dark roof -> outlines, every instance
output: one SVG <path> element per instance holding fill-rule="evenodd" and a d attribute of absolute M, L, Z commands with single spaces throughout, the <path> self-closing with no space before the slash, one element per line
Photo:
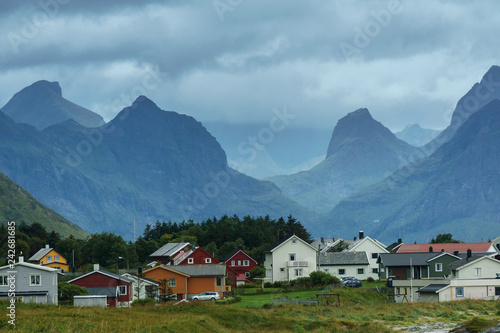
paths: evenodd
<path fill-rule="evenodd" d="M 132 283 L 133 281 L 123 276 L 118 275 L 114 273 L 103 270 L 96 270 L 98 271 L 93 271 L 85 274 L 69 281 L 68 282 L 70 283 L 92 274 L 99 273 L 110 277 L 115 279 L 127 282 Z"/>
<path fill-rule="evenodd" d="M 319 259 L 321 266 L 326 265 L 368 265 L 369 261 L 367 255 L 365 251 L 361 251 L 357 252 L 328 252 L 320 254 Z"/>
<path fill-rule="evenodd" d="M 88 290 L 90 296 L 91 295 L 104 295 L 108 297 L 116 297 L 117 295 L 117 287 L 108 286 L 104 287 L 83 287 Z"/>
<path fill-rule="evenodd" d="M 377 262 L 382 262 L 386 267 L 391 266 L 410 266 L 410 257 L 413 266 L 427 266 L 430 264 L 426 261 L 442 253 L 432 253 L 426 252 L 424 253 L 381 253 L 379 256 L 379 261 Z"/>
<path fill-rule="evenodd" d="M 240 251 L 242 252 L 248 257 L 256 263 L 258 264 L 258 262 L 247 253 L 243 250 L 242 249 L 240 245 L 238 248 L 237 248 L 224 258 L 221 262 L 225 263 L 232 257 L 237 253 Z"/>
<path fill-rule="evenodd" d="M 225 276 L 226 270 L 226 266 L 223 264 L 204 264 L 202 265 L 187 265 L 165 266 L 168 268 L 188 275 L 192 277 L 211 276 Z"/>
<path fill-rule="evenodd" d="M 454 262 L 447 266 L 451 270 L 456 270 L 463 266 L 487 256 L 481 255 L 482 256 L 472 255 L 472 256 L 467 259 L 468 258 L 464 258 L 455 262 Z"/>
<path fill-rule="evenodd" d="M 446 287 L 450 285 L 448 284 L 431 284 L 417 290 L 417 292 L 424 293 L 435 293 L 441 289 Z"/>
<path fill-rule="evenodd" d="M 150 257 L 162 257 L 171 256 L 173 255 L 187 246 L 191 244 L 190 243 L 184 242 L 180 243 L 168 243 L 163 246 L 151 254 Z"/>

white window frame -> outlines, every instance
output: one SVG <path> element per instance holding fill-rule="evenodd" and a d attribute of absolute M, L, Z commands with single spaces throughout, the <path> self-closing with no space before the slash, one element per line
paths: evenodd
<path fill-rule="evenodd" d="M 378 259 L 379 255 L 378 253 L 372 253 L 371 256 L 372 254 L 372 259 Z"/>
<path fill-rule="evenodd" d="M 357 268 L 357 274 L 360 275 L 364 275 L 365 273 L 365 269 L 363 268 Z"/>
<path fill-rule="evenodd" d="M 169 278 L 168 281 L 168 287 L 176 287 L 176 279 L 174 278 Z"/>
<path fill-rule="evenodd" d="M 52 262 L 52 256 L 48 256 L 46 257 L 47 261 L 46 259 L 47 262 Z"/>
<path fill-rule="evenodd" d="M 474 272 L 475 272 L 475 276 L 481 276 L 481 267 L 475 267 Z"/>
<path fill-rule="evenodd" d="M 235 260 L 231 260 L 231 266 L 235 266 Z"/>
<path fill-rule="evenodd" d="M 296 253 L 290 253 L 289 256 L 289 261 L 296 261 Z"/>
<path fill-rule="evenodd" d="M 8 275 L 0 275 L 0 286 L 8 286 L 9 284 L 9 282 Z"/>
<path fill-rule="evenodd" d="M 249 272 L 245 272 L 245 277 L 248 278 L 250 277 L 250 273 Z"/>
<path fill-rule="evenodd" d="M 338 271 L 338 275 L 346 275 L 346 270 L 342 268 L 339 268 Z M 341 272 L 342 271 L 344 272 Z"/>
<path fill-rule="evenodd" d="M 193 264 L 194 262 L 194 258 L 188 258 L 188 264 Z"/>
<path fill-rule="evenodd" d="M 291 243 L 294 244 L 298 243 L 297 242 L 297 240 L 296 239 L 292 239 Z"/>
<path fill-rule="evenodd" d="M 459 298 L 464 297 L 464 287 L 456 287 L 455 292 L 456 297 Z M 461 293 L 459 295 L 459 291 L 460 289 Z"/>
<path fill-rule="evenodd" d="M 249 260 L 243 260 L 243 266 L 249 266 Z"/>
<path fill-rule="evenodd" d="M 238 260 L 237 263 L 238 266 L 241 266 L 241 260 Z"/>
<path fill-rule="evenodd" d="M 118 288 L 118 294 L 121 295 L 127 295 L 127 286 L 125 285 L 119 285 Z"/>
<path fill-rule="evenodd" d="M 285 272 L 285 268 L 283 267 L 281 267 L 280 270 L 280 272 Z"/>
<path fill-rule="evenodd" d="M 60 259 L 60 257 L 56 255 L 54 257 L 54 261 L 58 262 Z"/>
<path fill-rule="evenodd" d="M 29 274 L 30 280 L 30 286 L 41 286 L 42 284 L 41 274 Z M 35 278 L 35 283 L 33 283 L 33 278 Z M 38 277 L 38 282 L 37 284 L 36 277 Z"/>
<path fill-rule="evenodd" d="M 379 273 L 379 269 L 377 268 L 372 268 L 372 273 L 374 274 L 378 274 Z"/>
<path fill-rule="evenodd" d="M 442 263 L 435 263 L 435 268 L 436 272 L 442 272 Z"/>
<path fill-rule="evenodd" d="M 205 263 L 208 263 L 206 264 L 211 263 L 211 258 L 205 258 Z"/>
<path fill-rule="evenodd" d="M 297 277 L 303 277 L 303 269 L 301 268 L 297 268 L 299 269 L 294 269 L 294 276 Z"/>

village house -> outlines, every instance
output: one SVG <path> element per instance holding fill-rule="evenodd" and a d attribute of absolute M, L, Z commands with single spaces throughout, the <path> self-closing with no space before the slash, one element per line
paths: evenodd
<path fill-rule="evenodd" d="M 358 252 L 362 251 L 366 252 L 369 262 L 369 268 L 364 272 L 365 280 L 369 277 L 375 279 L 379 279 L 379 268 L 378 259 L 380 254 L 389 253 L 386 246 L 382 243 L 376 240 L 364 235 L 364 231 L 359 231 L 359 238 L 349 241 L 350 245 L 342 252 Z"/>
<path fill-rule="evenodd" d="M 231 279 L 231 285 L 236 286 L 253 282 L 250 278 L 250 271 L 259 265 L 259 263 L 244 251 L 242 250 L 241 246 L 229 253 L 223 261 L 228 269 L 228 273 Z"/>
<path fill-rule="evenodd" d="M 45 245 L 45 247 L 36 252 L 34 255 L 29 258 L 29 262 L 34 264 L 41 265 L 53 268 L 58 269 L 62 272 L 69 272 L 69 266 L 66 259 L 56 251 L 48 245 Z"/>
<path fill-rule="evenodd" d="M 465 253 L 469 250 L 473 253 L 489 253 L 498 252 L 492 242 L 481 242 L 479 243 L 445 243 L 423 244 L 403 244 L 397 249 L 396 253 L 415 253 L 432 252 L 436 253 L 443 252 L 453 253 L 458 251 L 458 253 Z"/>
<path fill-rule="evenodd" d="M 274 244 L 264 251 L 265 257 L 264 265 L 266 273 L 265 282 L 288 281 L 301 277 L 307 277 L 312 272 L 317 270 L 317 250 L 299 237 L 295 235 L 288 235 L 283 238 L 275 244 Z"/>
<path fill-rule="evenodd" d="M 128 306 L 132 300 L 133 296 L 132 284 L 134 280 L 103 270 L 99 270 L 99 264 L 94 264 L 94 271 L 85 274 L 69 281 L 69 283 L 83 287 L 88 290 L 90 296 L 95 295 L 103 295 L 107 297 L 106 302 L 108 307 L 124 307 Z"/>
<path fill-rule="evenodd" d="M 173 264 L 177 265 L 190 265 L 213 264 L 220 264 L 220 261 L 215 258 L 201 247 L 198 247 L 192 251 L 190 251 L 178 261 Z"/>
<path fill-rule="evenodd" d="M 171 266 L 159 265 L 144 271 L 143 276 L 159 283 L 160 287 L 160 294 L 168 295 L 170 289 L 172 297 L 178 300 L 186 299 L 190 299 L 195 295 L 199 294 L 206 291 L 216 291 L 222 299 L 226 290 L 225 286 L 226 266 L 221 264 L 203 264 L 201 265 L 181 265 Z"/>
<path fill-rule="evenodd" d="M 185 242 L 179 243 L 168 243 L 161 247 L 150 255 L 150 258 L 152 261 L 159 262 L 165 265 L 174 265 L 176 261 L 178 262 L 192 251 L 192 244 Z"/>
<path fill-rule="evenodd" d="M 360 280 L 365 280 L 370 270 L 370 264 L 367 253 L 364 250 L 359 252 L 328 252 L 320 253 L 319 258 L 319 270 L 340 278 L 347 276 L 355 277 Z"/>
<path fill-rule="evenodd" d="M 0 300 L 9 299 L 9 289 L 15 289 L 15 300 L 19 302 L 30 303 L 40 303 L 45 304 L 58 305 L 58 269 L 24 262 L 22 255 L 18 262 L 14 264 L 13 270 L 10 265 L 0 267 Z M 15 285 L 15 288 L 10 288 L 11 282 Z M 9 277 L 14 276 L 14 281 Z"/>
<path fill-rule="evenodd" d="M 132 281 L 132 302 L 136 299 L 143 299 L 147 298 L 158 299 L 159 297 L 159 285 L 156 281 L 144 277 L 140 277 L 129 273 L 125 273 L 120 275 Z"/>

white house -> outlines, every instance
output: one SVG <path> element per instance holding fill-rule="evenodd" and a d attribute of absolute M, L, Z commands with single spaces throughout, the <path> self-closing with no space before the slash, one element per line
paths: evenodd
<path fill-rule="evenodd" d="M 365 272 L 365 279 L 371 276 L 374 280 L 379 278 L 379 265 L 377 262 L 380 253 L 389 253 L 385 245 L 380 242 L 369 237 L 364 235 L 363 231 L 359 231 L 359 238 L 351 243 L 348 248 L 342 252 L 359 252 L 363 251 L 367 254 L 369 262 L 369 267 L 367 272 Z"/>
<path fill-rule="evenodd" d="M 370 271 L 370 263 L 366 252 L 362 251 L 358 252 L 328 252 L 320 253 L 319 258 L 319 270 L 338 277 L 339 278 L 346 276 L 352 276 L 357 278 L 360 280 L 366 280 L 367 275 Z"/>
<path fill-rule="evenodd" d="M 422 302 L 440 302 L 457 300 L 470 299 L 496 300 L 500 299 L 500 279 L 491 279 L 493 278 L 479 279 L 455 279 L 447 280 L 448 284 L 430 284 L 422 288 L 418 289 L 418 296 L 417 301 Z"/>
<path fill-rule="evenodd" d="M 472 256 L 457 261 L 449 265 L 453 278 L 466 279 L 492 278 L 496 278 L 498 273 L 500 273 L 500 261 L 496 259 L 492 258 L 488 256 Z"/>
<path fill-rule="evenodd" d="M 50 304 L 54 305 L 58 305 L 58 269 L 27 263 L 20 257 L 19 262 L 15 263 L 13 268 L 9 265 L 0 267 L 0 299 L 10 299 L 11 290 L 15 290 L 14 291 L 16 301 Z"/>
<path fill-rule="evenodd" d="M 128 279 L 133 281 L 132 284 L 132 301 L 136 299 L 142 299 L 149 298 L 158 299 L 159 295 L 159 283 L 153 280 L 128 273 L 125 273 L 121 275 Z"/>
<path fill-rule="evenodd" d="M 264 265 L 266 272 L 265 282 L 288 281 L 301 277 L 309 276 L 311 272 L 316 271 L 317 265 L 317 249 L 295 235 L 290 235 L 285 237 L 281 240 L 264 251 L 265 255 Z"/>

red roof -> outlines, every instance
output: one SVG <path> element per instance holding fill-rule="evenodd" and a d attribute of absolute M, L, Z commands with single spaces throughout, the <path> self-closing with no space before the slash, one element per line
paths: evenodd
<path fill-rule="evenodd" d="M 466 253 L 469 248 L 473 253 L 489 252 L 492 242 L 482 242 L 480 243 L 448 243 L 426 244 L 402 244 L 396 252 L 397 253 L 410 253 L 429 252 L 429 247 L 432 247 L 433 252 L 440 252 L 443 250 L 446 252 L 453 253 L 454 251 L 458 251 L 461 253 Z"/>

